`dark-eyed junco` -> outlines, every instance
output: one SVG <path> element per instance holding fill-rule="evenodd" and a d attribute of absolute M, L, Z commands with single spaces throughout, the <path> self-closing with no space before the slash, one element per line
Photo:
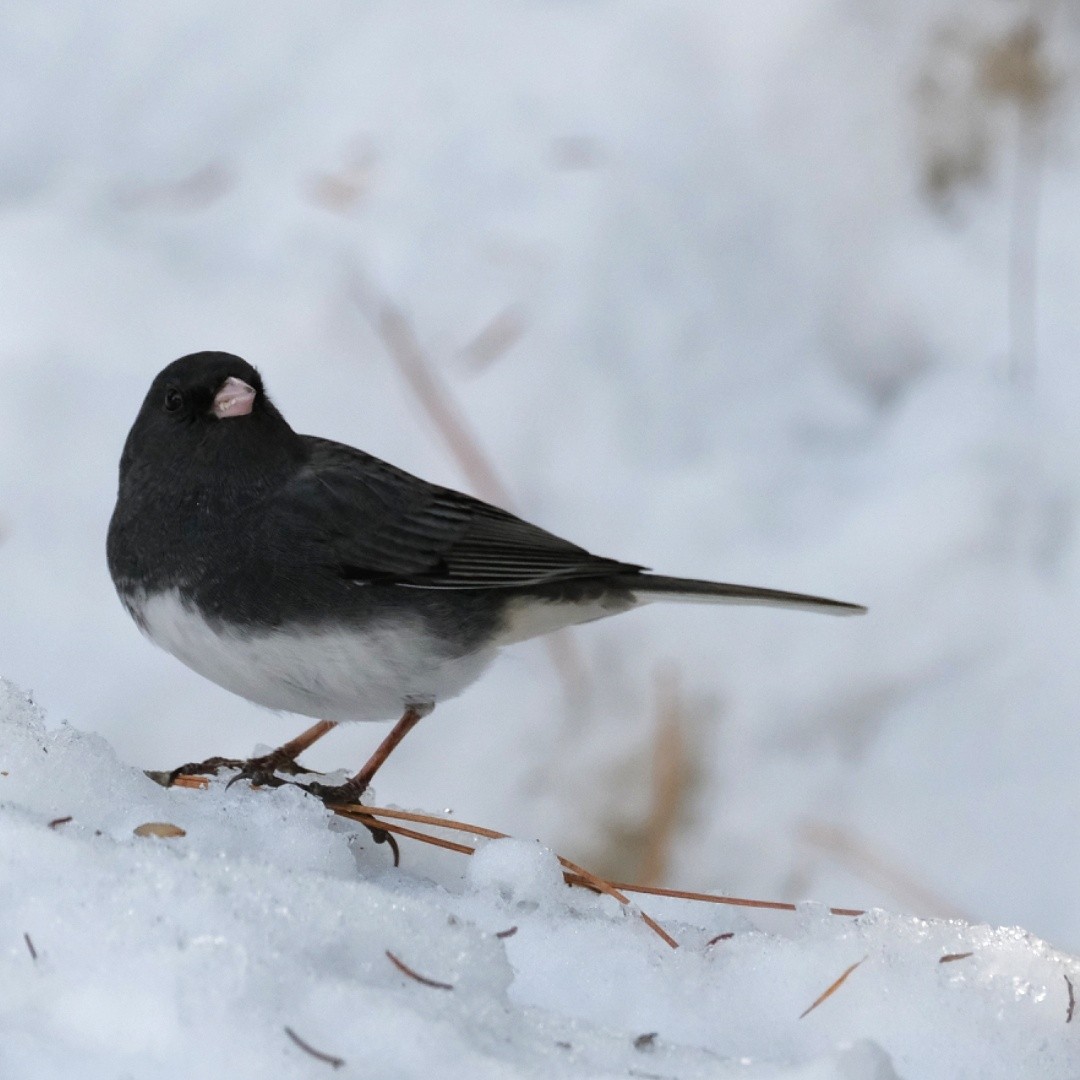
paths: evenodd
<path fill-rule="evenodd" d="M 243 359 L 223 352 L 201 352 L 173 361 L 154 380 L 122 450 L 118 498 L 107 537 L 108 564 L 120 598 L 138 625 L 151 639 L 203 676 L 257 704 L 314 718 L 320 722 L 270 755 L 243 763 L 242 775 L 266 781 L 278 770 L 299 771 L 293 758 L 341 721 L 400 719 L 365 767 L 343 787 L 316 789 L 328 801 L 356 801 L 394 745 L 439 701 L 457 695 L 479 676 L 501 646 L 661 600 L 770 604 L 840 614 L 863 613 L 860 605 L 782 591 L 654 575 L 635 565 L 597 556 L 476 498 L 426 482 L 350 446 L 294 432 L 266 395 L 259 373 Z"/>

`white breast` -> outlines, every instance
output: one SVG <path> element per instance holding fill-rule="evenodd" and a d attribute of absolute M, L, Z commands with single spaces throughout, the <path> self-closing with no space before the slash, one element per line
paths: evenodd
<path fill-rule="evenodd" d="M 253 634 L 216 630 L 174 590 L 125 600 L 134 618 L 151 639 L 195 671 L 228 690 L 268 708 L 331 721 L 396 719 L 408 704 L 432 704 L 458 694 L 480 675 L 495 654 L 494 648 L 460 657 L 447 657 L 418 621 L 354 632 L 345 630 L 290 632 L 278 630 Z"/>

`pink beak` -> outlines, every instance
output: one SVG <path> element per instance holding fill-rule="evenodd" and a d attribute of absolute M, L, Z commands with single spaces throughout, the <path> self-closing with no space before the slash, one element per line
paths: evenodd
<path fill-rule="evenodd" d="M 214 396 L 211 412 L 220 419 L 243 416 L 251 413 L 256 395 L 256 391 L 246 383 L 236 377 L 228 377 Z"/>

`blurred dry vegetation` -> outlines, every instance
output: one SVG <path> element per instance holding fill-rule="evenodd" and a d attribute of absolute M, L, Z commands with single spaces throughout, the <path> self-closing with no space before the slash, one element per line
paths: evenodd
<path fill-rule="evenodd" d="M 574 854 L 608 879 L 634 880 L 646 885 L 669 884 L 679 849 L 701 835 L 699 795 L 717 788 L 700 751 L 724 716 L 721 702 L 705 693 L 709 685 L 670 658 L 654 661 L 650 671 L 611 672 L 603 657 L 586 655 L 575 637 L 562 633 L 549 638 L 549 658 L 564 690 L 565 715 L 553 759 L 543 768 L 542 782 L 572 803 L 577 783 L 589 784 L 592 814 L 576 831 Z M 1067 82 L 1049 44 L 1058 5 L 1052 2 L 995 7 L 993 19 L 982 0 L 972 0 L 945 11 L 926 39 L 922 61 L 912 85 L 900 89 L 911 110 L 925 199 L 938 213 L 952 214 L 968 192 L 999 184 L 1013 190 L 1008 292 L 1012 326 L 1011 373 L 1016 379 L 1032 375 L 1035 362 L 1036 219 L 1047 122 Z M 476 493 L 513 510 L 513 499 L 456 400 L 454 378 L 483 370 L 507 355 L 530 330 L 525 297 L 512 302 L 489 318 L 467 344 L 442 356 L 425 353 L 401 302 L 362 282 L 354 290 L 357 303 L 398 371 Z M 921 886 L 914 872 L 896 866 L 838 825 L 809 822 L 791 844 L 803 858 L 793 875 L 812 875 L 814 862 L 829 860 L 906 902 L 921 903 L 926 912 L 951 913 L 949 902 Z M 343 153 L 339 164 L 305 183 L 303 196 L 333 214 L 347 214 L 358 208 L 378 181 L 379 149 L 372 139 L 360 136 Z M 604 167 L 603 144 L 590 133 L 568 132 L 552 141 L 547 161 L 554 170 L 586 170 Z M 612 679 L 643 692 L 597 707 Z M 609 750 L 603 756 L 583 752 L 591 740 L 604 740 Z M 574 759 L 580 753 L 593 770 L 587 778 L 575 772 Z M 598 718 L 613 713 L 619 716 L 617 733 Z M 608 763 L 604 775 L 595 775 L 597 758 Z"/>
<path fill-rule="evenodd" d="M 953 211 L 966 191 L 998 185 L 1009 191 L 1010 210 L 1006 296 L 1010 340 L 1004 374 L 1017 385 L 1031 385 L 1037 368 L 1038 229 L 1049 124 L 1055 106 L 1067 87 L 1063 62 L 1054 52 L 1054 39 L 1069 8 L 1055 0 L 1038 0 L 1026 5 L 1011 5 L 1012 15 L 998 20 L 987 17 L 987 5 L 971 3 L 943 18 L 930 35 L 924 64 L 915 86 L 915 108 L 924 189 L 931 204 L 940 211 Z"/>
<path fill-rule="evenodd" d="M 946 9 L 927 37 L 912 85 L 897 89 L 910 111 L 924 199 L 938 214 L 956 214 L 967 194 L 996 184 L 1013 190 L 1008 288 L 1012 337 L 1010 372 L 1017 379 L 1033 377 L 1035 362 L 1035 302 L 1040 180 L 1051 113 L 1069 83 L 1051 44 L 1064 5 L 1051 1 L 1001 6 L 970 0 Z M 679 848 L 701 833 L 694 810 L 700 792 L 717 790 L 699 749 L 724 717 L 721 703 L 705 694 L 716 678 L 700 679 L 671 659 L 654 661 L 651 671 L 623 673 L 643 692 L 634 700 L 622 699 L 618 733 L 600 729 L 593 698 L 613 679 L 602 658 L 585 655 L 574 637 L 552 635 L 549 658 L 564 690 L 565 711 L 556 753 L 543 775 L 569 801 L 582 777 L 574 773 L 573 758 L 590 739 L 617 740 L 617 748 L 605 756 L 608 775 L 588 777 L 596 819 L 580 822 L 580 849 L 573 853 L 606 878 L 665 884 Z M 408 298 L 384 298 L 368 282 L 351 282 L 353 299 L 434 430 L 438 431 L 474 493 L 513 510 L 513 500 L 455 398 L 454 379 L 484 370 L 508 355 L 531 330 L 525 297 L 513 299 L 479 326 L 471 341 L 434 356 L 424 351 L 406 313 Z M 809 823 L 792 844 L 803 849 L 808 863 L 792 873 L 810 874 L 815 858 L 839 861 L 866 880 L 944 913 L 947 903 L 922 891 L 919 883 L 833 824 Z M 326 168 L 300 180 L 298 197 L 334 215 L 357 213 L 379 183 L 380 148 L 373 137 L 358 134 Z M 120 192 L 117 198 L 129 208 L 173 212 L 197 210 L 222 197 L 238 182 L 235 169 L 228 162 L 214 161 L 170 185 Z M 605 167 L 605 147 L 593 134 L 574 131 L 552 140 L 547 157 L 551 169 L 581 171 Z"/>
<path fill-rule="evenodd" d="M 1036 16 L 1026 16 L 994 33 L 977 20 L 955 14 L 937 26 L 930 38 L 924 64 L 915 87 L 915 106 L 924 188 L 930 201 L 945 206 L 966 187 L 987 182 L 1003 157 L 1016 142 L 1016 129 L 1002 112 L 1018 115 L 1023 128 L 1042 124 L 1064 80 L 1048 55 L 1045 22 Z"/>

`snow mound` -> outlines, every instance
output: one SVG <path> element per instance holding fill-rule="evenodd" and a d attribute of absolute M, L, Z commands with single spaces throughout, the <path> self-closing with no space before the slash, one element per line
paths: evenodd
<path fill-rule="evenodd" d="M 644 904 L 682 944 L 673 951 L 614 900 L 563 886 L 555 855 L 530 839 L 501 840 L 454 859 L 405 841 L 401 869 L 392 868 L 388 850 L 296 789 L 165 790 L 119 760 L 104 739 L 66 726 L 50 731 L 30 697 L 0 679 L 0 1076 L 7 1078 L 255 1076 L 502 1077 L 798 1077 L 804 1080 L 1048 1076 L 1080 1074 L 1080 1051 L 1071 1020 L 1071 986 L 1080 985 L 1080 963 L 1023 932 L 873 912 L 857 919 L 836 917 L 813 903 L 792 914 L 752 922 L 745 910 L 663 900 Z M 134 830 L 149 821 L 173 824 L 184 835 L 140 837 Z M 858 962 L 846 980 L 815 1009 L 799 1017 L 840 974 Z"/>

